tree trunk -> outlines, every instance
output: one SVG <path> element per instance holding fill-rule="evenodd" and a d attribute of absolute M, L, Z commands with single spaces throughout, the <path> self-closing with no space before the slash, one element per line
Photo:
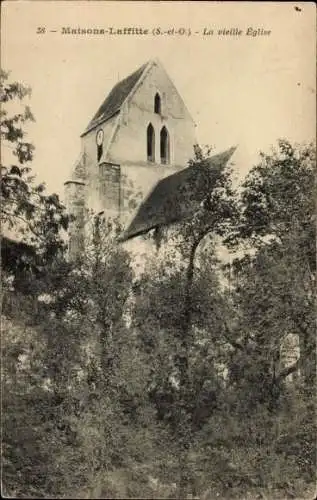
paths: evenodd
<path fill-rule="evenodd" d="M 192 421 L 192 415 L 188 407 L 188 398 L 191 386 L 191 382 L 189 360 L 190 349 L 192 341 L 192 331 L 191 327 L 192 311 L 192 288 L 194 272 L 194 262 L 196 251 L 201 239 L 199 237 L 192 245 L 190 252 L 186 276 L 185 289 L 184 306 L 182 326 L 181 353 L 178 357 L 178 364 L 180 375 L 179 400 L 180 454 L 179 459 L 180 471 L 179 494 L 179 499 L 186 499 L 190 488 L 190 471 L 188 465 L 188 455 L 191 443 Z"/>

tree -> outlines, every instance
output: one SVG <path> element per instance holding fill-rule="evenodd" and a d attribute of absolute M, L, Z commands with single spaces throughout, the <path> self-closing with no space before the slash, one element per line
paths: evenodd
<path fill-rule="evenodd" d="M 165 237 L 171 244 L 161 262 L 154 262 L 139 284 L 134 317 L 143 348 L 152 359 L 153 375 L 149 395 L 156 406 L 158 418 L 166 424 L 178 443 L 172 459 L 174 474 L 180 474 L 180 496 L 185 497 L 189 487 L 208 488 L 212 483 L 225 495 L 228 490 L 244 496 L 246 489 L 271 488 L 298 494 L 304 487 L 300 480 L 306 470 L 305 481 L 311 481 L 316 457 L 311 443 L 315 432 L 311 396 L 312 380 L 290 386 L 285 383 L 287 376 L 301 367 L 313 366 L 314 341 L 313 332 L 312 283 L 314 227 L 305 220 L 313 221 L 312 177 L 314 160 L 314 150 L 304 147 L 294 152 L 281 141 L 282 154 L 278 149 L 272 156 L 265 155 L 267 163 L 251 171 L 243 186 L 238 207 L 227 176 L 204 203 L 192 222 L 179 225 Z M 281 366 L 278 359 L 282 342 L 288 332 L 295 332 L 295 318 L 299 321 L 306 320 L 299 328 L 304 332 L 309 331 L 309 350 L 301 353 L 301 360 L 290 366 Z M 216 236 L 222 237 L 231 250 L 244 249 L 244 257 L 235 260 L 231 268 L 230 289 L 220 280 L 212 243 Z M 294 205 L 287 210 L 287 201 L 294 188 L 298 198 L 294 198 Z M 227 380 L 220 377 L 223 367 L 228 369 Z M 298 266 L 300 259 L 309 260 L 309 266 Z M 264 223 L 260 224 L 253 211 L 262 215 Z M 305 452 L 301 459 L 299 442 Z M 296 408 L 303 409 L 297 417 Z M 182 458 L 177 465 L 176 455 Z M 285 482 L 285 476 L 294 478 Z"/>
<path fill-rule="evenodd" d="M 4 247 L 2 254 L 3 264 L 9 271 L 15 273 L 27 268 L 38 269 L 46 262 L 50 262 L 65 246 L 61 231 L 67 229 L 68 219 L 65 209 L 56 194 L 45 194 L 45 184 L 35 184 L 30 165 L 34 152 L 34 145 L 27 140 L 26 127 L 34 118 L 28 105 L 23 106 L 23 102 L 31 93 L 31 89 L 17 82 L 9 82 L 9 74 L 1 70 L 0 83 L 1 121 L 1 139 L 3 152 L 11 151 L 12 161 L 9 154 L 3 154 L 2 158 L 7 158 L 10 163 L 5 165 L 1 162 L 1 215 L 3 231 L 7 231 Z M 15 107 L 20 102 L 21 112 L 15 112 Z"/>
<path fill-rule="evenodd" d="M 6 376 L 4 407 L 5 412 L 4 435 L 5 465 L 3 475 L 5 490 L 10 494 L 44 496 L 111 496 L 124 485 L 111 483 L 110 478 L 116 469 L 120 470 L 125 483 L 130 477 L 130 484 L 123 486 L 137 497 L 140 490 L 138 481 L 142 474 L 146 489 L 148 473 L 154 469 L 153 458 L 162 446 L 157 434 L 153 407 L 146 397 L 150 374 L 150 367 L 144 355 L 138 348 L 138 341 L 128 327 L 126 318 L 129 308 L 129 299 L 133 274 L 128 253 L 116 246 L 111 226 L 100 221 L 99 227 L 102 238 L 95 237 L 80 262 L 73 263 L 57 260 L 40 276 L 33 280 L 33 295 L 15 289 L 7 291 L 5 312 L 16 332 L 18 325 L 19 337 L 15 343 L 10 334 L 10 324 L 7 329 L 4 348 Z M 27 326 L 28 338 L 23 340 L 23 331 Z M 30 474 L 32 462 L 36 465 Z M 24 363 L 21 371 L 20 358 Z M 33 439 L 34 445 L 28 446 Z"/>
<path fill-rule="evenodd" d="M 315 212 L 315 148 L 311 145 L 291 145 L 287 140 L 281 140 L 270 156 L 262 152 L 260 163 L 251 170 L 242 186 L 240 209 L 240 221 L 233 235 L 246 247 L 253 250 L 253 255 L 235 262 L 239 307 L 247 315 L 249 336 L 261 331 L 276 355 L 280 347 L 281 339 L 288 333 L 298 333 L 301 341 L 301 356 L 297 363 L 278 375 L 278 381 L 297 370 L 300 364 L 303 372 L 313 374 L 315 344 L 314 335 L 314 296 L 316 267 L 315 254 L 315 237 L 316 233 Z"/>
<path fill-rule="evenodd" d="M 178 442 L 180 482 L 179 494 L 181 498 L 185 498 L 191 481 L 188 459 L 193 440 L 194 428 L 201 425 L 202 419 L 198 415 L 208 411 L 202 400 L 208 390 L 204 385 L 204 374 L 196 372 L 195 366 L 202 368 L 202 359 L 212 341 L 206 330 L 218 329 L 217 334 L 228 329 L 220 326 L 219 318 L 223 316 L 223 305 L 215 271 L 211 272 L 214 259 L 214 238 L 224 237 L 236 216 L 235 198 L 231 182 L 231 166 L 214 171 L 213 188 L 206 196 L 196 214 L 189 220 L 176 226 L 167 232 L 167 239 L 175 245 L 165 257 L 164 261 L 151 276 L 148 283 L 143 279 L 140 287 L 144 290 L 139 299 L 137 307 L 140 318 L 147 318 L 146 322 L 140 319 L 140 329 L 147 349 L 154 349 L 155 354 L 162 359 L 168 355 L 164 361 L 165 371 L 163 378 L 152 391 L 153 397 L 162 416 L 169 414 L 169 419 L 178 435 Z M 210 150 L 204 151 L 196 146 L 195 157 L 190 164 L 198 168 L 203 167 Z M 197 259 L 204 247 L 209 257 Z M 171 379 L 172 374 L 176 381 L 173 386 Z M 163 341 L 163 333 L 169 337 Z M 207 281 L 209 288 L 203 290 Z M 205 336 L 201 333 L 200 329 L 205 330 Z"/>
<path fill-rule="evenodd" d="M 243 248 L 244 256 L 234 260 L 231 269 L 231 290 L 230 299 L 237 314 L 234 326 L 237 342 L 240 347 L 232 351 L 229 363 L 228 390 L 232 389 L 230 410 L 236 417 L 241 432 L 243 432 L 242 417 L 249 428 L 249 434 L 255 437 L 254 447 L 260 442 L 263 446 L 267 446 L 284 474 L 293 478 L 286 487 L 280 474 L 273 476 L 263 474 L 261 481 L 271 482 L 280 488 L 288 487 L 298 494 L 301 477 L 310 482 L 315 475 L 316 453 L 310 443 L 314 441 L 316 430 L 314 419 L 315 355 L 316 351 L 314 301 L 315 275 L 316 268 L 314 252 L 315 242 L 315 189 L 314 185 L 315 150 L 312 145 L 293 145 L 282 139 L 270 154 L 261 153 L 260 162 L 250 172 L 242 185 L 239 210 L 240 219 L 227 241 L 231 244 L 235 241 L 234 250 Z M 292 362 L 284 366 L 281 356 L 283 346 L 288 334 L 297 334 L 300 342 L 300 356 L 296 358 L 295 353 L 289 352 Z M 287 377 L 300 371 L 300 377 L 287 384 Z M 263 471 L 267 468 L 265 456 L 261 456 Z M 301 456 L 300 446 L 303 450 L 303 460 Z M 260 427 L 256 422 L 261 418 Z"/>

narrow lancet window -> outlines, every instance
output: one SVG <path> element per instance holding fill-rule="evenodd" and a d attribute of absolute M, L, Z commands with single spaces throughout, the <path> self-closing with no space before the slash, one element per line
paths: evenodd
<path fill-rule="evenodd" d="M 157 93 L 156 93 L 154 101 L 154 112 L 157 114 L 161 114 L 161 99 L 159 94 Z"/>
<path fill-rule="evenodd" d="M 162 127 L 160 134 L 160 149 L 161 163 L 164 164 L 168 164 L 170 161 L 170 145 L 169 134 L 165 126 Z"/>
<path fill-rule="evenodd" d="M 155 161 L 155 132 L 153 127 L 151 123 L 150 123 L 147 128 L 147 160 L 153 162 Z"/>

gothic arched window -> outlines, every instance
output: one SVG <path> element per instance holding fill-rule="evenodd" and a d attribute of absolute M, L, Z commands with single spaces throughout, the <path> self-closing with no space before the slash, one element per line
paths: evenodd
<path fill-rule="evenodd" d="M 164 164 L 168 164 L 170 161 L 170 143 L 169 134 L 166 127 L 164 125 L 160 133 L 160 151 L 161 163 Z"/>
<path fill-rule="evenodd" d="M 151 123 L 150 123 L 147 128 L 147 157 L 148 161 L 154 162 L 155 160 L 155 132 L 153 127 Z"/>
<path fill-rule="evenodd" d="M 154 112 L 157 114 L 161 114 L 161 99 L 159 94 L 157 92 L 154 99 Z"/>

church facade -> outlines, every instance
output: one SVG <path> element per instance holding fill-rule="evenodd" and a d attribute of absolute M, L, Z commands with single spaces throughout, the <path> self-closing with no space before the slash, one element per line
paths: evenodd
<path fill-rule="evenodd" d="M 173 83 L 159 60 L 151 60 L 139 68 L 133 73 L 115 85 L 81 135 L 81 150 L 79 158 L 73 169 L 71 177 L 65 184 L 66 203 L 69 213 L 76 217 L 70 229 L 70 254 L 81 250 L 79 236 L 83 229 L 84 211 L 92 210 L 96 213 L 103 213 L 105 217 L 119 217 L 124 226 L 132 218 L 140 202 L 147 196 L 158 180 L 186 167 L 189 159 L 193 157 L 194 147 L 196 143 L 195 124 L 186 106 Z"/>

